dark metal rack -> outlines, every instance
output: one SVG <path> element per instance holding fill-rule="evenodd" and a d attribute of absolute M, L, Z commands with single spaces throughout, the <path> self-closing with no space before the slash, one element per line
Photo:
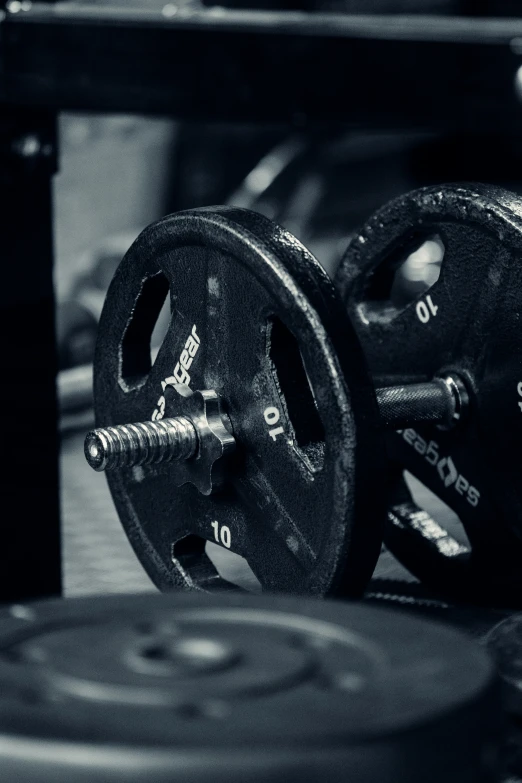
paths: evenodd
<path fill-rule="evenodd" d="M 0 87 L 0 98 L 6 103 L 59 110 L 133 111 L 205 119 L 329 124 L 342 122 L 365 127 L 491 128 L 521 126 L 522 114 L 516 85 L 518 69 L 522 62 L 522 19 L 483 19 L 412 16 L 348 16 L 314 13 L 236 11 L 223 9 L 185 10 L 173 15 L 130 8 L 105 7 L 66 3 L 28 5 L 28 10 L 6 14 L 1 25 L 1 58 L 3 71 Z"/>
<path fill-rule="evenodd" d="M 179 8 L 168 2 L 162 12 L 122 7 L 103 7 L 81 3 L 33 3 L 10 1 L 0 17 L 0 180 L 2 188 L 0 219 L 3 284 L 0 311 L 1 358 L 0 407 L 3 416 L 0 483 L 3 513 L 0 558 L 0 597 L 5 601 L 60 593 L 61 585 L 56 407 L 51 180 L 56 170 L 56 115 L 61 110 L 125 111 L 195 119 L 281 123 L 296 126 L 328 126 L 341 123 L 355 127 L 511 132 L 522 129 L 522 20 L 448 17 L 344 16 L 333 14 Z"/>

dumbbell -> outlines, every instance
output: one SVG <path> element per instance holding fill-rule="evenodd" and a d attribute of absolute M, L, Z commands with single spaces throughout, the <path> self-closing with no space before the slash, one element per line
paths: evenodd
<path fill-rule="evenodd" d="M 20 783 L 121 783 L 171 783 L 174 779 L 194 783 L 209 779 L 217 783 L 339 783 L 426 782 L 471 783 L 492 781 L 501 724 L 498 684 L 489 659 L 479 646 L 453 629 L 398 612 L 361 605 L 288 597 L 174 592 L 166 595 L 152 594 L 59 600 L 1 607 L 0 616 L 0 779 Z"/>
<path fill-rule="evenodd" d="M 522 331 L 522 199 L 501 189 L 478 185 L 448 185 L 422 189 L 398 198 L 378 211 L 353 238 L 337 272 L 336 284 L 362 344 L 375 383 L 398 384 L 427 381 L 435 374 L 457 375 L 465 385 L 468 395 L 467 414 L 457 428 L 442 430 L 425 423 L 388 432 L 386 438 L 391 464 L 389 511 L 384 540 L 389 549 L 414 575 L 433 587 L 467 599 L 520 603 L 522 575 Z M 406 301 L 392 295 L 404 259 L 433 240 L 445 249 L 437 281 Z M 406 469 L 456 513 L 466 530 L 469 546 L 457 541 L 442 524 L 414 502 L 402 477 Z"/>
<path fill-rule="evenodd" d="M 208 208 L 171 215 L 146 229 L 126 254 L 109 289 L 100 322 L 94 369 L 95 408 L 98 428 L 86 437 L 85 456 L 94 469 L 105 470 L 114 501 L 129 539 L 154 583 L 162 589 L 180 586 L 199 589 L 228 588 L 204 551 L 209 540 L 244 557 L 265 590 L 345 595 L 358 595 L 370 580 L 381 547 L 383 522 L 386 513 L 384 429 L 428 421 L 443 427 L 457 427 L 466 410 L 467 391 L 457 374 L 445 374 L 424 383 L 374 389 L 355 333 L 333 285 L 313 256 L 289 233 L 256 213 L 232 208 Z M 170 326 L 153 366 L 150 354 L 150 337 L 156 317 L 169 294 L 172 312 Z"/>

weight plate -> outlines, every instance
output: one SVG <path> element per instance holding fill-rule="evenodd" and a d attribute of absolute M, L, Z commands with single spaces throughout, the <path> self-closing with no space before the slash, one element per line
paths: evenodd
<path fill-rule="evenodd" d="M 498 671 L 502 679 L 504 694 L 504 703 L 508 712 L 522 715 L 522 615 L 516 614 L 505 619 L 493 627 L 485 637 L 487 647 L 497 665 Z"/>
<path fill-rule="evenodd" d="M 499 720 L 497 684 L 488 658 L 480 648 L 454 630 L 400 613 L 354 604 L 241 594 L 212 595 L 179 593 L 104 597 L 13 606 L 0 611 L 0 772 L 3 779 L 26 783 L 54 781 L 167 781 L 264 782 L 290 781 L 342 783 L 422 782 L 431 783 L 489 780 L 487 764 L 493 760 Z"/>
<path fill-rule="evenodd" d="M 448 185 L 422 189 L 396 199 L 375 214 L 351 242 L 337 276 L 338 287 L 362 342 L 377 385 L 426 380 L 444 372 L 456 372 L 464 381 L 471 399 L 467 419 L 445 433 L 433 426 L 412 427 L 389 435 L 387 448 L 392 459 L 402 468 L 407 469 L 458 514 L 472 547 L 468 554 L 443 530 L 407 500 L 393 500 L 386 536 L 387 545 L 412 572 L 427 582 L 484 600 L 520 600 L 522 596 L 522 504 L 520 476 L 522 465 L 522 334 L 520 327 L 522 292 L 522 202 L 517 196 L 496 188 L 477 185 Z M 437 281 L 403 301 L 393 300 L 394 275 L 405 258 L 428 241 L 445 249 Z M 405 488 L 395 485 L 394 492 L 403 495 Z M 409 256 L 418 266 L 421 259 Z"/>
<path fill-rule="evenodd" d="M 312 255 L 290 234 L 256 213 L 230 208 L 206 208 L 172 215 L 145 229 L 125 256 L 109 289 L 100 323 L 94 367 L 95 408 L 98 427 L 148 420 L 157 415 L 176 416 L 175 395 L 162 397 L 162 381 L 172 376 L 196 389 L 214 389 L 221 397 L 238 445 L 233 459 L 224 468 L 225 479 L 222 489 L 207 497 L 188 484 L 176 488 L 172 464 L 151 465 L 108 472 L 109 485 L 124 528 L 143 565 L 157 586 L 163 589 L 179 586 L 193 588 L 226 587 L 203 550 L 208 539 L 244 557 L 264 589 L 296 592 L 353 594 L 361 592 L 371 575 L 379 552 L 385 499 L 375 489 L 383 480 L 383 445 L 376 426 L 378 416 L 370 378 L 357 339 L 331 282 Z M 173 316 L 155 362 L 150 368 L 150 334 L 168 288 Z"/>

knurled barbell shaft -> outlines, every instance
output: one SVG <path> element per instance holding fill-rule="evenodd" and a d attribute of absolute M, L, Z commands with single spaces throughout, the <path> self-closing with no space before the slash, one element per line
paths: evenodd
<path fill-rule="evenodd" d="M 85 442 L 85 456 L 91 467 L 98 471 L 155 463 L 186 460 L 195 455 L 199 447 L 199 437 L 197 425 L 186 415 L 161 420 L 136 423 L 96 429 L 88 433 Z M 463 384 L 457 377 L 448 375 L 428 382 L 379 388 L 376 393 L 383 428 L 397 429 L 421 423 L 434 424 L 447 429 L 454 426 L 461 418 L 467 404 L 467 394 Z"/>
<path fill-rule="evenodd" d="M 428 382 L 391 386 L 376 389 L 376 393 L 382 426 L 387 429 L 401 429 L 412 425 L 425 424 L 434 424 L 444 429 L 449 429 L 458 423 L 465 411 L 468 401 L 468 396 L 464 384 L 457 376 L 447 375 Z"/>
<path fill-rule="evenodd" d="M 188 417 L 180 416 L 156 421 L 141 422 L 96 429 L 88 433 L 85 440 L 85 456 L 91 467 L 98 471 L 171 461 L 178 461 L 190 458 L 197 452 L 199 442 L 196 427 Z"/>

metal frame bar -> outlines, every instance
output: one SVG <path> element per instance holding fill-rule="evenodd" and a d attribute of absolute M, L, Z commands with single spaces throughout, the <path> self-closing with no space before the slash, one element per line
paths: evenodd
<path fill-rule="evenodd" d="M 0 296 L 0 356 L 2 371 L 0 383 L 0 408 L 2 415 L 0 462 L 0 499 L 2 510 L 0 561 L 0 600 L 16 600 L 59 594 L 61 590 L 61 571 L 59 513 L 58 443 L 55 381 L 56 373 L 53 276 L 53 236 L 51 179 L 56 167 L 56 117 L 51 111 L 18 109 L 2 111 L 0 126 L 0 224 L 2 272 L 2 292 Z"/>
<path fill-rule="evenodd" d="M 163 12 L 113 6 L 105 7 L 65 3 L 29 3 L 26 10 L 5 14 L 0 26 L 3 73 L 0 79 L 0 102 L 65 110 L 129 111 L 169 115 L 189 119 L 257 121 L 323 125 L 343 123 L 367 127 L 511 129 L 522 124 L 517 75 L 522 62 L 522 19 L 435 18 L 427 16 L 355 16 L 313 13 L 237 11 L 220 8 L 173 13 L 175 7 L 167 4 Z"/>

